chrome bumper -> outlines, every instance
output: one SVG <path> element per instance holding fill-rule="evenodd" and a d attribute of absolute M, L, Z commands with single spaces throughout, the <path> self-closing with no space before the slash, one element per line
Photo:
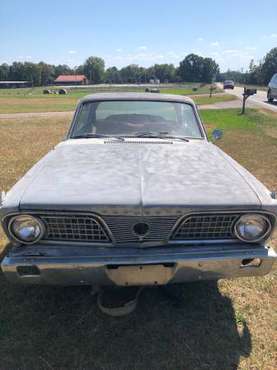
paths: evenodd
<path fill-rule="evenodd" d="M 27 247 L 20 247 L 10 250 L 3 260 L 1 266 L 2 270 L 9 281 L 16 283 L 58 285 L 145 285 L 177 283 L 188 281 L 205 280 L 250 276 L 259 276 L 267 274 L 272 268 L 277 258 L 277 254 L 272 249 L 261 246 L 245 246 L 245 244 L 236 244 L 225 246 L 214 245 L 191 247 L 181 245 L 177 247 L 171 245 L 150 248 L 114 247 L 108 247 L 68 246 L 39 244 Z M 254 266 L 248 263 L 255 258 L 261 259 L 259 266 Z"/>

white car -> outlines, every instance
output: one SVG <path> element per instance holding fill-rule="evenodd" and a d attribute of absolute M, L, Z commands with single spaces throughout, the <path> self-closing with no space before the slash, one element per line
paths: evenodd
<path fill-rule="evenodd" d="M 268 91 L 267 96 L 268 102 L 273 102 L 274 99 L 277 99 L 277 73 L 275 73 L 271 79 L 268 85 Z"/>
<path fill-rule="evenodd" d="M 270 246 L 270 238 L 275 228 L 277 217 L 277 202 L 275 194 L 266 189 L 259 181 L 218 147 L 209 142 L 195 105 L 191 99 L 181 96 L 150 93 L 103 93 L 84 97 L 79 104 L 66 140 L 62 141 L 32 168 L 4 197 L 0 211 L 2 225 L 10 241 L 7 246 L 1 266 L 6 277 L 13 282 L 31 284 L 86 285 L 98 286 L 109 285 L 131 286 L 179 283 L 187 281 L 261 275 L 267 274 L 272 268 L 277 256 Z M 213 138 L 220 139 L 222 132 L 214 129 Z"/>

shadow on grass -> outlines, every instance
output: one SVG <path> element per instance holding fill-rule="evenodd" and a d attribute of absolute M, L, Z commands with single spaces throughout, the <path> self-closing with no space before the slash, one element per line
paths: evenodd
<path fill-rule="evenodd" d="M 0 345 L 1 369 L 19 368 L 24 369 L 172 369 L 237 369 L 240 356 L 249 356 L 251 349 L 251 339 L 246 323 L 242 322 L 243 328 L 241 333 L 238 332 L 234 311 L 230 299 L 221 295 L 215 282 L 192 283 L 181 285 L 173 285 L 169 288 L 147 288 L 142 292 L 137 310 L 131 315 L 120 318 L 113 318 L 103 315 L 98 309 L 94 297 L 90 295 L 90 289 L 82 287 L 64 288 L 11 286 L 1 274 L 0 279 L 1 302 L 0 307 Z"/>

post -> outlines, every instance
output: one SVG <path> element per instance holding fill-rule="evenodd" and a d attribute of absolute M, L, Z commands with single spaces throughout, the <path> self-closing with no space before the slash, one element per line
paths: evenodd
<path fill-rule="evenodd" d="M 248 97 L 257 93 L 257 90 L 255 89 L 251 89 L 244 87 L 244 91 L 242 95 L 243 95 L 242 106 L 242 108 L 241 115 L 245 114 L 245 109 L 246 101 L 248 98 Z"/>
<path fill-rule="evenodd" d="M 242 108 L 241 115 L 245 114 L 245 107 L 246 101 L 248 97 L 248 95 L 247 97 L 245 93 L 245 89 L 244 87 L 243 99 L 242 104 Z"/>
<path fill-rule="evenodd" d="M 212 83 L 210 86 L 210 92 L 209 96 L 211 99 L 212 95 L 212 93 L 215 89 L 216 91 L 216 85 L 215 87 Z"/>

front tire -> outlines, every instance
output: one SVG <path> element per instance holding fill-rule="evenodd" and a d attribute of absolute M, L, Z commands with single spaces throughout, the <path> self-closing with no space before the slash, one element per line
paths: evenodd
<path fill-rule="evenodd" d="M 274 99 L 271 95 L 270 89 L 269 91 L 268 89 L 267 98 L 268 102 L 271 103 L 272 103 Z"/>

